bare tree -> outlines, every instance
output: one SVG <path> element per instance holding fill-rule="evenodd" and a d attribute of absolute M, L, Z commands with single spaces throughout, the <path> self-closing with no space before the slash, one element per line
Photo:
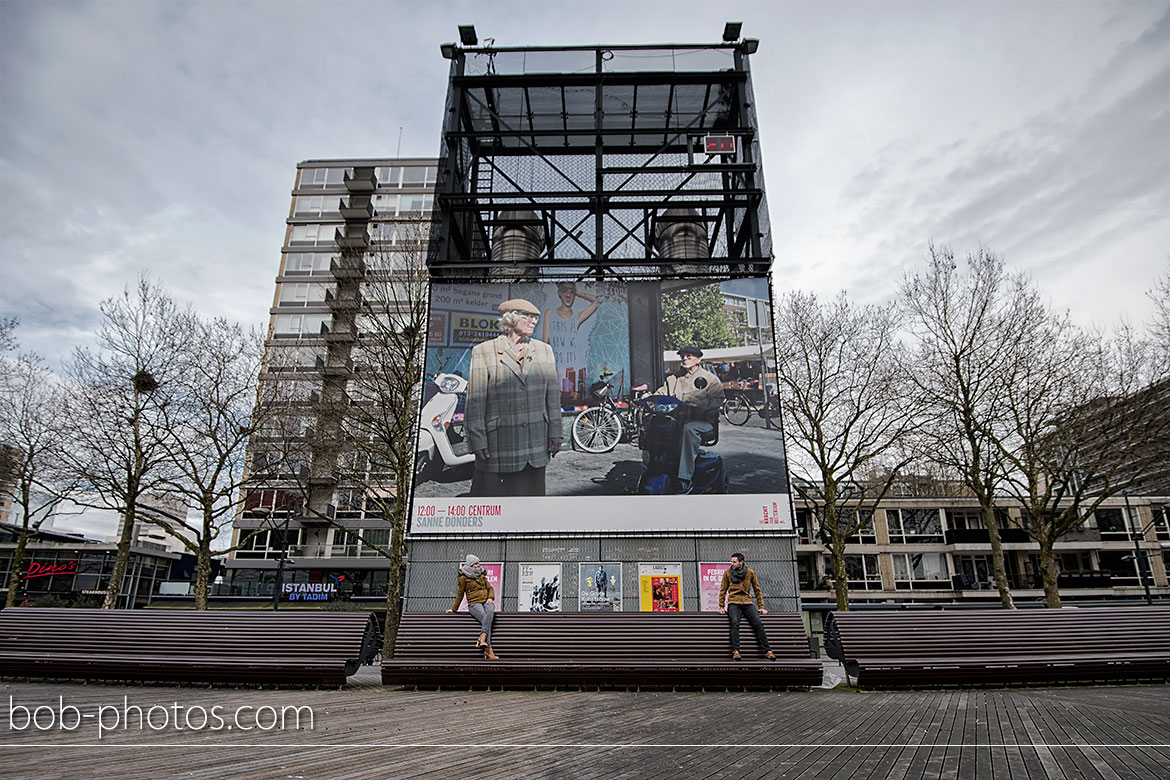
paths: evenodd
<path fill-rule="evenodd" d="M 263 340 L 259 333 L 245 333 L 242 328 L 221 318 L 208 320 L 187 312 L 179 318 L 187 337 L 183 370 L 176 375 L 169 403 L 159 409 L 163 446 L 171 466 L 170 474 L 161 483 L 162 490 L 198 510 L 198 521 L 167 514 L 158 506 L 144 505 L 138 508 L 147 520 L 163 528 L 196 557 L 195 609 L 207 609 L 212 557 L 229 553 L 251 539 L 247 534 L 233 547 L 215 544 L 223 532 L 230 534 L 232 517 L 245 497 L 243 490 L 246 447 L 251 437 L 276 408 L 271 403 L 257 403 L 257 385 L 263 354 Z"/>
<path fill-rule="evenodd" d="M 126 570 L 140 501 L 146 494 L 157 491 L 171 474 L 162 413 L 176 391 L 176 380 L 184 367 L 187 336 L 178 307 L 166 292 L 143 275 L 135 286 L 101 304 L 102 321 L 97 334 L 97 348 L 78 347 L 65 369 L 73 385 L 64 407 L 71 427 L 72 439 L 63 451 L 64 471 L 81 486 L 74 503 L 93 508 L 111 510 L 123 518 L 114 565 L 102 607 L 115 609 Z"/>
<path fill-rule="evenodd" d="M 845 551 L 848 540 L 866 524 L 908 460 L 902 451 L 917 418 L 911 382 L 907 376 L 903 352 L 898 341 L 898 322 L 892 307 L 854 306 L 841 294 L 834 301 L 821 303 L 813 294 L 791 293 L 780 300 L 775 321 L 778 350 L 777 372 L 795 490 L 806 501 L 819 508 L 819 534 L 831 553 L 838 610 L 849 609 Z"/>
<path fill-rule="evenodd" d="M 266 458 L 280 474 L 284 485 L 301 492 L 300 511 L 347 534 L 386 559 L 388 568 L 384 654 L 392 657 L 400 618 L 410 506 L 407 493 L 413 476 L 419 403 L 427 325 L 427 295 L 429 279 L 425 264 L 430 233 L 424 223 L 397 224 L 395 242 L 365 251 L 343 250 L 333 272 L 339 283 L 329 299 L 334 311 L 327 352 L 320 363 L 325 378 L 310 409 L 293 410 L 270 422 Z M 322 497 L 343 498 L 347 509 L 364 509 L 366 518 L 381 517 L 381 521 L 355 528 L 336 519 L 336 505 L 329 505 Z"/>
<path fill-rule="evenodd" d="M 1170 257 L 1167 257 L 1167 271 L 1155 280 L 1154 287 L 1146 293 L 1155 306 L 1153 318 L 1150 324 L 1150 335 L 1156 348 L 1156 353 L 1159 357 L 1163 370 L 1170 370 L 1170 344 Z"/>
<path fill-rule="evenodd" d="M 956 470 L 979 503 L 990 541 L 995 582 L 1003 608 L 1014 608 L 995 511 L 995 498 L 1004 470 L 1002 438 L 1007 435 L 1008 418 L 1005 391 L 1019 367 L 1020 348 L 1039 307 L 1038 296 L 1023 276 L 1007 274 L 1002 259 L 982 248 L 966 258 L 966 273 L 960 271 L 951 250 L 932 246 L 926 269 L 904 276 L 900 298 L 909 318 L 916 349 L 914 374 L 917 390 L 929 407 L 929 424 L 923 428 L 930 439 L 930 449 L 943 467 Z"/>
<path fill-rule="evenodd" d="M 70 488 L 64 483 L 60 469 L 61 450 L 66 439 L 62 416 L 65 396 L 61 384 L 43 365 L 38 355 L 28 353 L 11 360 L 5 357 L 5 379 L 0 394 L 0 492 L 21 515 L 10 569 L 5 607 L 14 606 L 18 601 L 22 582 L 21 571 L 27 545 L 49 518 L 59 514 Z"/>

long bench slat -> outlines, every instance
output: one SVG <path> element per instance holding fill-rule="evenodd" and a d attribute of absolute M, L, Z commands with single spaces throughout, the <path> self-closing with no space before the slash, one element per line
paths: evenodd
<path fill-rule="evenodd" d="M 369 662 L 377 650 L 377 622 L 371 613 L 150 610 L 105 610 L 14 608 L 0 611 L 0 667 L 4 676 L 23 676 L 190 682 L 273 682 L 287 684 L 340 685 L 364 663 Z"/>
<path fill-rule="evenodd" d="M 1166 679 L 1170 676 L 1170 607 L 1137 607 L 1133 608 L 1090 608 L 1051 610 L 977 610 L 917 612 L 833 612 L 826 620 L 826 648 L 830 655 L 844 662 L 847 671 L 863 687 L 982 684 L 1001 682 L 1059 682 Z"/>
<path fill-rule="evenodd" d="M 741 629 L 742 662 L 731 662 L 728 618 L 712 613 L 609 613 L 497 614 L 493 627 L 493 644 L 502 659 L 487 663 L 474 648 L 475 624 L 467 614 L 405 613 L 400 627 L 394 658 L 382 661 L 383 683 L 425 687 L 474 686 L 697 687 L 808 687 L 821 684 L 822 672 L 820 661 L 809 657 L 809 647 L 800 613 L 771 613 L 763 618 L 777 662 L 766 661 L 746 621 Z"/>

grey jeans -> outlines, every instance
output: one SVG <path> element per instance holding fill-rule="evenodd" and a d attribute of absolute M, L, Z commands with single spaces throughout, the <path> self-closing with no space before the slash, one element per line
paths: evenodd
<path fill-rule="evenodd" d="M 491 645 L 491 627 L 495 611 L 494 604 L 483 604 L 477 603 L 469 605 L 469 611 L 472 616 L 481 625 L 481 631 L 487 634 L 486 640 L 487 644 Z"/>

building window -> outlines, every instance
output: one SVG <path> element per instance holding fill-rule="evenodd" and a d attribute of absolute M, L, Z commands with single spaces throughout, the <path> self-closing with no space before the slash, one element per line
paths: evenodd
<path fill-rule="evenodd" d="M 795 509 L 795 528 L 799 543 L 812 544 L 817 543 L 818 540 L 816 535 L 817 529 L 814 511 L 810 509 Z"/>
<path fill-rule="evenodd" d="M 1170 541 L 1170 506 L 1152 506 L 1151 508 L 1153 525 L 1155 530 L 1157 539 L 1163 541 Z"/>
<path fill-rule="evenodd" d="M 1099 566 L 1101 570 L 1108 571 L 1112 574 L 1111 585 L 1131 586 L 1140 584 L 1133 551 L 1098 550 Z"/>
<path fill-rule="evenodd" d="M 323 245 L 330 244 L 334 241 L 337 227 L 333 225 L 322 225 L 313 224 L 309 225 L 296 225 L 292 227 L 289 242 L 289 246 L 306 245 Z"/>
<path fill-rule="evenodd" d="M 1127 523 L 1124 508 L 1102 508 L 1098 507 L 1093 513 L 1101 539 L 1105 541 L 1127 541 L 1132 539 L 1131 530 L 1136 522 Z"/>
<path fill-rule="evenodd" d="M 302 529 L 287 529 L 281 528 L 261 531 L 247 540 L 237 553 L 237 558 L 280 558 L 285 550 L 292 551 L 301 544 Z"/>
<path fill-rule="evenodd" d="M 870 555 L 845 555 L 844 561 L 847 580 L 850 589 L 873 590 L 881 590 L 882 586 L 877 554 Z M 832 571 L 831 562 L 827 562 L 827 571 Z"/>
<path fill-rule="evenodd" d="M 994 581 L 994 569 L 991 555 L 954 554 L 955 575 L 962 578 L 962 586 L 967 589 L 982 590 L 991 590 L 995 588 Z"/>
<path fill-rule="evenodd" d="M 932 589 L 951 588 L 950 578 L 944 555 L 937 553 L 894 553 L 892 557 L 895 583 L 898 589 L 925 588 Z"/>
<path fill-rule="evenodd" d="M 284 275 L 303 275 L 329 273 L 331 260 L 337 256 L 323 253 L 289 253 L 285 255 Z"/>
<path fill-rule="evenodd" d="M 364 495 L 362 490 L 358 489 L 338 489 L 335 495 L 335 504 L 338 517 L 347 516 L 352 517 L 361 515 L 364 504 Z"/>
<path fill-rule="evenodd" d="M 403 169 L 402 187 L 419 187 L 432 185 L 436 182 L 437 168 L 433 166 L 429 167 L 422 167 L 412 166 Z"/>
<path fill-rule="evenodd" d="M 335 285 L 323 283 L 312 283 L 298 282 L 296 283 L 283 283 L 279 285 L 279 304 L 284 305 L 304 305 L 323 303 L 326 299 L 326 292 L 335 289 Z"/>
<path fill-rule="evenodd" d="M 304 189 L 318 189 L 340 187 L 344 187 L 344 178 L 349 168 L 306 168 L 301 170 L 299 188 Z"/>
<path fill-rule="evenodd" d="M 876 539 L 872 510 L 842 510 L 842 517 L 847 519 L 842 525 L 847 521 L 850 525 L 856 520 L 859 524 L 859 529 L 856 535 L 848 537 L 847 542 L 851 544 L 876 544 Z M 856 512 L 856 517 L 852 516 L 850 512 Z"/>
<path fill-rule="evenodd" d="M 308 335 L 320 335 L 323 331 L 321 326 L 329 323 L 332 315 L 324 314 L 277 314 L 275 318 L 273 329 L 274 336 L 281 337 Z"/>
<path fill-rule="evenodd" d="M 379 217 L 390 218 L 397 216 L 399 197 L 398 195 L 379 194 L 374 196 L 373 200 L 373 204 L 375 212 Z"/>
<path fill-rule="evenodd" d="M 887 524 L 891 543 L 940 543 L 944 541 L 942 524 L 939 509 L 886 509 Z"/>
<path fill-rule="evenodd" d="M 400 186 L 402 171 L 400 166 L 376 167 L 376 176 L 379 187 L 396 188 Z"/>

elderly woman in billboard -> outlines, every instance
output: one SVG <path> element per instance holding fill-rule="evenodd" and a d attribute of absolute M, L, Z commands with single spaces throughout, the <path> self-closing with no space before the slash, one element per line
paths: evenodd
<path fill-rule="evenodd" d="M 475 470 L 471 492 L 473 496 L 545 496 L 545 467 L 560 449 L 563 439 L 559 388 L 554 355 L 549 345 L 531 337 L 540 318 L 539 309 L 527 300 L 512 299 L 499 304 L 501 336 L 475 345 L 471 354 L 465 415 L 465 431 L 471 448 L 475 454 Z"/>

